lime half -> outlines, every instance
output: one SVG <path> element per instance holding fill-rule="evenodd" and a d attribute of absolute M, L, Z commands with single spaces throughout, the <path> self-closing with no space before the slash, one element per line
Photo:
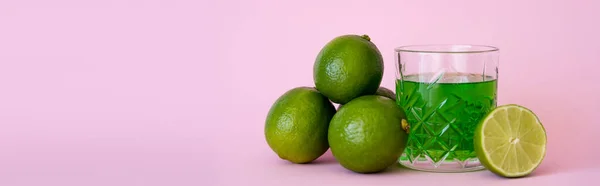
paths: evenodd
<path fill-rule="evenodd" d="M 521 106 L 512 104 L 497 107 L 488 114 L 477 127 L 474 137 L 475 150 L 479 159 L 484 166 L 495 174 L 505 177 L 521 177 L 529 175 L 540 165 L 546 154 L 546 142 L 547 142 L 545 130 L 537 116 L 530 110 Z"/>

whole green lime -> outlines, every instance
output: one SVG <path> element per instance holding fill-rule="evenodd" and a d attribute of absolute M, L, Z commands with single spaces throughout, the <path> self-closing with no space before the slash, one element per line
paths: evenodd
<path fill-rule="evenodd" d="M 384 69 L 384 65 L 382 56 L 376 45 L 371 42 L 369 36 L 365 35 L 361 36 L 355 35 L 343 35 L 335 38 L 329 42 L 322 48 L 317 57 L 313 67 L 313 78 L 315 83 L 316 89 L 335 103 L 344 104 L 355 98 L 360 96 L 373 94 L 377 91 L 382 79 Z"/>
<path fill-rule="evenodd" d="M 342 107 L 334 116 L 330 123 L 328 135 L 328 140 L 332 153 L 341 165 L 347 169 L 360 173 L 370 173 L 379 172 L 396 163 L 398 159 L 403 152 L 406 145 L 407 137 L 407 133 L 402 129 L 401 122 L 406 119 L 405 113 L 399 108 L 393 100 L 386 97 L 375 95 L 367 95 L 354 99 Z"/>
<path fill-rule="evenodd" d="M 288 91 L 279 97 L 271 107 L 267 116 L 264 129 L 266 140 L 270 148 L 282 159 L 295 163 L 308 163 L 316 159 L 326 152 L 329 147 L 327 137 L 329 123 L 336 111 L 332 103 L 323 95 L 319 93 L 316 89 L 308 87 L 298 87 Z"/>
<path fill-rule="evenodd" d="M 375 95 L 379 95 L 382 96 L 387 97 L 395 101 L 396 100 L 396 96 L 394 92 L 387 88 L 383 87 L 379 87 L 376 92 Z M 341 108 L 343 105 L 344 104 L 339 104 L 337 109 Z"/>

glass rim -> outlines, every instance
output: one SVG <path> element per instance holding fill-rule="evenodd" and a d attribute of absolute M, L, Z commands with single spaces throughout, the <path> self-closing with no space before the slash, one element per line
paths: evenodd
<path fill-rule="evenodd" d="M 394 48 L 396 52 L 400 52 L 423 53 L 443 53 L 452 54 L 477 53 L 481 53 L 494 52 L 499 51 L 499 48 L 493 46 L 485 45 L 460 44 L 459 44 L 426 44 L 422 45 L 407 45 Z"/>

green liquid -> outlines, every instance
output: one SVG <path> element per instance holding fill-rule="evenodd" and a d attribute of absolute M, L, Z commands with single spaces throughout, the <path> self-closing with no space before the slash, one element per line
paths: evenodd
<path fill-rule="evenodd" d="M 407 145 L 405 152 L 408 159 L 412 162 L 416 160 L 423 161 L 426 155 L 435 162 L 456 160 L 463 161 L 476 157 L 473 145 L 473 136 L 475 128 L 482 118 L 496 106 L 496 97 L 497 81 L 493 77 L 474 74 L 454 73 L 446 74 L 436 81 L 433 74 L 422 74 L 405 76 L 402 80 L 397 80 L 396 84 L 397 94 L 397 103 L 406 113 L 410 127 Z"/>

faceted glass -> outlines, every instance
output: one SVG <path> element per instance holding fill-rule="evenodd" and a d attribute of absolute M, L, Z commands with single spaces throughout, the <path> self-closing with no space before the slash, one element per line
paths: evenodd
<path fill-rule="evenodd" d="M 484 169 L 476 157 L 473 145 L 473 136 L 476 126 L 487 113 L 496 107 L 498 67 L 498 49 L 490 46 L 462 45 L 423 45 L 421 46 L 407 46 L 396 48 L 396 55 L 397 79 L 396 84 L 397 104 L 406 112 L 409 135 L 407 146 L 404 153 L 398 161 L 403 165 L 413 169 L 437 172 L 461 172 Z"/>

